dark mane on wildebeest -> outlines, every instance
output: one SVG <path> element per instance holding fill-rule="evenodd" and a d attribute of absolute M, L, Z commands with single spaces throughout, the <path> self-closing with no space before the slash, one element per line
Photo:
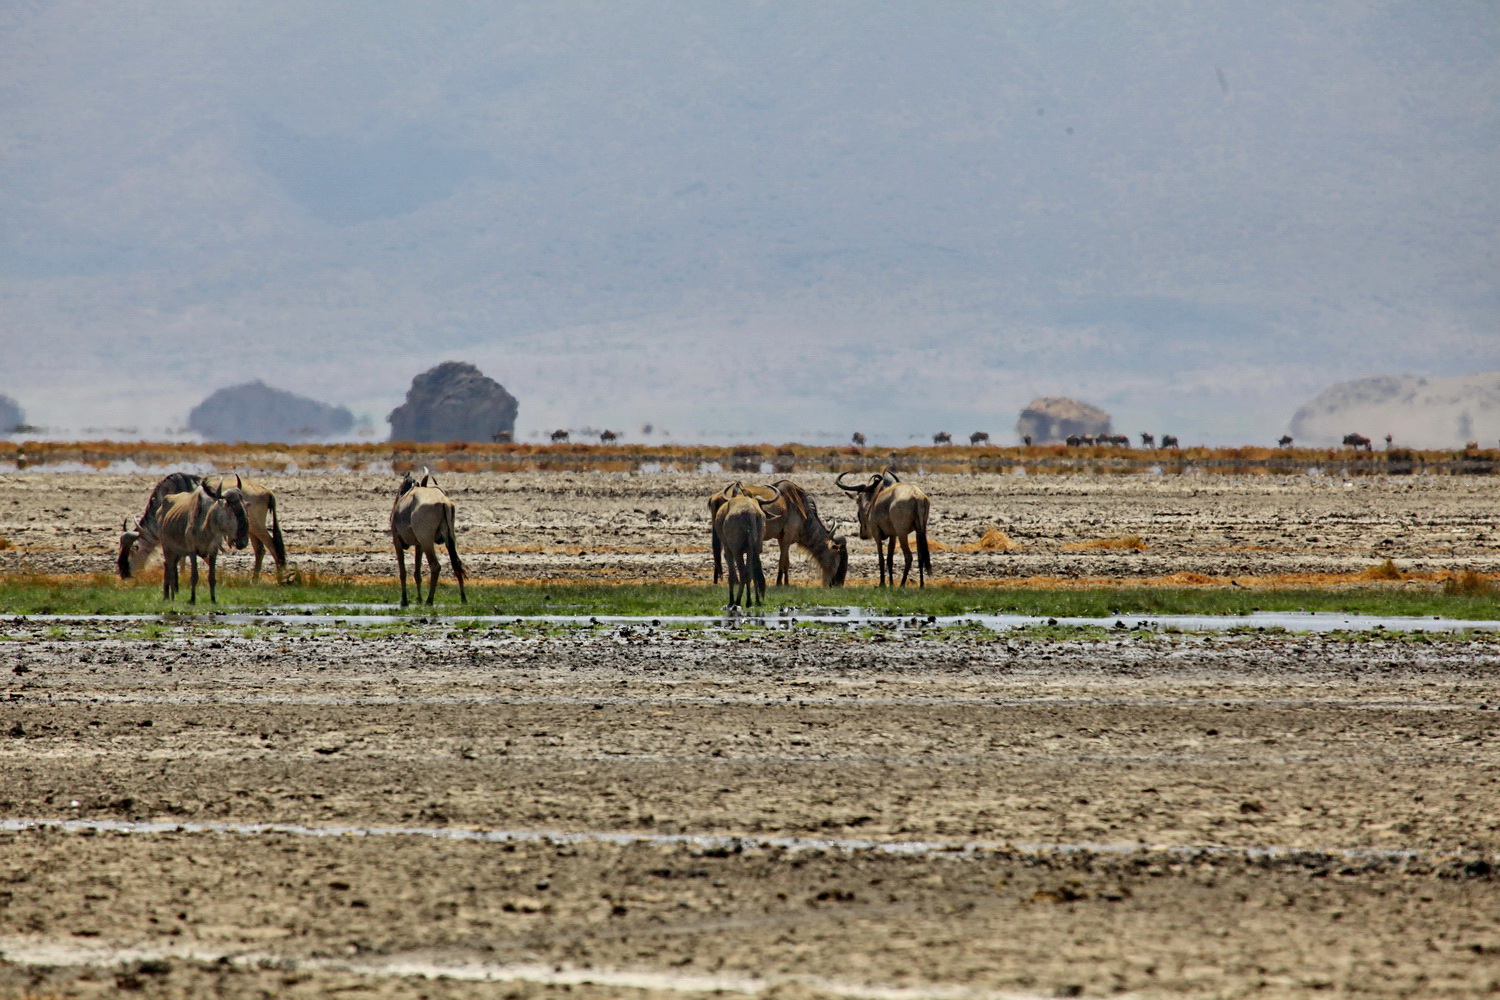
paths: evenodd
<path fill-rule="evenodd" d="M 230 474 L 215 474 L 204 477 L 185 472 L 172 472 L 158 480 L 148 495 L 145 509 L 132 529 L 128 521 L 123 526 L 117 558 L 117 571 L 122 579 L 129 579 L 139 570 L 159 544 L 159 516 L 167 496 L 192 491 L 202 483 L 217 491 L 227 489 Z M 274 493 L 262 483 L 233 475 L 233 481 L 243 503 L 248 520 L 249 540 L 254 556 L 252 579 L 259 579 L 266 550 L 271 552 L 279 578 L 287 563 L 286 549 L 279 522 Z"/>

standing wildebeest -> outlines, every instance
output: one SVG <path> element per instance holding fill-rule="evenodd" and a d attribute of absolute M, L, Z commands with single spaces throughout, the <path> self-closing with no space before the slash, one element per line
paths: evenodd
<path fill-rule="evenodd" d="M 420 603 L 422 583 L 422 563 L 425 555 L 430 571 L 430 580 L 426 604 L 433 604 L 439 572 L 436 544 L 446 544 L 451 569 L 458 583 L 461 603 L 466 603 L 465 572 L 456 550 L 455 506 L 437 484 L 425 467 L 420 482 L 409 472 L 404 475 L 390 515 L 390 530 L 398 561 L 401 590 L 401 606 L 408 606 L 407 581 L 405 554 L 407 548 L 415 548 L 414 566 L 415 588 Z"/>
<path fill-rule="evenodd" d="M 194 490 L 202 482 L 219 492 L 227 488 L 230 476 L 222 474 L 200 477 L 191 473 L 173 472 L 159 480 L 148 496 L 145 510 L 132 529 L 127 522 L 120 538 L 116 569 L 122 579 L 129 579 L 140 570 L 158 544 L 160 511 L 167 496 Z M 254 556 L 252 579 L 259 579 L 266 551 L 270 549 L 279 580 L 288 560 L 277 513 L 274 493 L 264 483 L 235 476 L 234 480 L 247 516 L 250 543 Z"/>
<path fill-rule="evenodd" d="M 1027 447 L 1032 446 L 1033 441 L 1032 436 L 1028 434 L 1023 436 L 1023 444 Z"/>
<path fill-rule="evenodd" d="M 864 447 L 866 443 L 865 435 L 858 431 L 855 431 L 852 436 L 851 440 L 853 445 L 857 447 Z"/>
<path fill-rule="evenodd" d="M 989 434 L 986 432 L 977 431 L 970 434 L 970 442 L 972 446 L 982 443 L 988 444 L 990 440 Z"/>
<path fill-rule="evenodd" d="M 565 429 L 557 429 L 551 433 L 550 438 L 553 443 L 569 442 L 569 431 Z"/>
<path fill-rule="evenodd" d="M 738 481 L 722 490 L 724 500 L 712 516 L 716 543 L 721 547 L 726 560 L 729 592 L 728 603 L 730 607 L 763 603 L 766 586 L 761 560 L 761 550 L 766 528 L 766 514 L 761 499 L 746 492 Z M 774 485 L 772 503 L 780 499 L 780 492 Z"/>
<path fill-rule="evenodd" d="M 1161 448 L 1179 448 L 1179 442 L 1177 436 L 1169 434 L 1163 434 L 1161 441 Z"/>
<path fill-rule="evenodd" d="M 610 444 L 615 443 L 618 439 L 618 433 L 607 429 L 601 432 L 600 437 L 601 444 Z"/>
<path fill-rule="evenodd" d="M 905 561 L 901 585 L 906 586 L 913 559 L 907 537 L 915 531 L 920 587 L 925 587 L 925 573 L 932 570 L 926 531 L 930 499 L 917 487 L 900 482 L 888 469 L 886 473 L 873 475 L 867 484 L 850 486 L 841 482 L 848 473 L 840 473 L 835 485 L 853 495 L 857 505 L 861 538 L 874 539 L 880 568 L 880 585 L 885 587 L 887 578 L 895 585 L 893 562 L 896 542 L 899 538 Z"/>
<path fill-rule="evenodd" d="M 191 491 L 166 495 L 158 517 L 158 540 L 164 560 L 163 595 L 164 600 L 174 599 L 179 589 L 178 571 L 180 559 L 185 556 L 190 560 L 190 603 L 196 603 L 196 589 L 199 577 L 198 558 L 202 557 L 207 562 L 211 604 L 216 602 L 216 560 L 221 549 L 228 543 L 241 550 L 248 544 L 249 528 L 243 500 L 237 486 L 221 490 L 201 481 Z"/>
<path fill-rule="evenodd" d="M 1156 444 L 1154 435 L 1143 431 L 1140 435 L 1142 448 L 1155 448 Z"/>
<path fill-rule="evenodd" d="M 778 586 L 789 585 L 790 547 L 795 544 L 805 549 L 819 563 L 824 587 L 844 586 L 848 563 L 847 541 L 820 518 L 814 498 L 791 480 L 780 480 L 772 486 L 734 486 L 760 501 L 766 517 L 763 540 L 777 539 L 780 549 L 776 580 Z M 712 539 L 715 584 L 719 582 L 722 572 L 721 541 L 715 529 Z M 728 486 L 708 499 L 711 522 L 727 497 Z"/>
<path fill-rule="evenodd" d="M 1372 451 L 1372 442 L 1370 438 L 1358 433 L 1351 433 L 1344 436 L 1342 443 L 1344 447 L 1355 449 L 1362 448 L 1367 451 Z"/>
<path fill-rule="evenodd" d="M 1290 435 L 1285 434 L 1278 439 L 1278 447 L 1289 447 L 1293 444 L 1294 438 Z"/>
<path fill-rule="evenodd" d="M 937 433 L 933 437 L 933 442 L 935 445 L 940 444 L 951 444 L 952 442 L 951 435 L 947 431 Z"/>

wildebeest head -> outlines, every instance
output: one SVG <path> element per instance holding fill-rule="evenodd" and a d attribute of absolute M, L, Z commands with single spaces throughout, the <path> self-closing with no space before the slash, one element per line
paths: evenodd
<path fill-rule="evenodd" d="M 117 557 L 117 569 L 121 579 L 131 579 L 133 570 L 132 565 L 133 550 L 141 537 L 139 526 L 132 528 L 129 522 L 125 520 L 122 524 L 122 533 L 119 540 L 119 549 Z"/>
<path fill-rule="evenodd" d="M 404 473 L 404 475 L 398 487 L 397 498 L 403 496 L 418 485 L 417 481 L 410 471 Z"/>
<path fill-rule="evenodd" d="M 848 473 L 841 473 L 836 480 L 836 485 L 851 494 L 857 505 L 857 512 L 860 529 L 859 536 L 862 540 L 871 538 L 868 525 L 869 510 L 878 492 L 882 489 L 899 481 L 894 472 L 888 469 L 881 473 L 873 474 L 867 482 L 859 485 L 847 485 L 843 480 Z"/>
<path fill-rule="evenodd" d="M 235 531 L 232 543 L 235 549 L 245 549 L 249 543 L 249 523 L 242 490 L 238 486 L 223 492 L 221 500 L 227 506 L 235 521 Z"/>
<path fill-rule="evenodd" d="M 836 557 L 832 565 L 832 571 L 825 580 L 825 586 L 840 587 L 845 585 L 849 561 L 847 540 L 845 536 L 837 534 L 837 523 L 825 522 L 825 527 L 829 536 L 829 547 Z"/>

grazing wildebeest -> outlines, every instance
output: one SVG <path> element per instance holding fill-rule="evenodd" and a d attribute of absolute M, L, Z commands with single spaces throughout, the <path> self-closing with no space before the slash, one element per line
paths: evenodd
<path fill-rule="evenodd" d="M 551 433 L 550 438 L 553 443 L 569 442 L 569 432 L 565 429 L 557 429 Z"/>
<path fill-rule="evenodd" d="M 866 438 L 861 432 L 855 431 L 852 436 L 851 440 L 854 446 L 859 447 L 864 447 L 866 443 Z"/>
<path fill-rule="evenodd" d="M 945 431 L 937 433 L 933 437 L 933 444 L 952 444 L 951 434 Z"/>
<path fill-rule="evenodd" d="M 722 491 L 725 499 L 714 514 L 714 533 L 726 559 L 729 592 L 728 603 L 731 607 L 763 603 L 766 586 L 761 559 L 761 552 L 765 531 L 766 514 L 761 500 L 745 491 L 736 481 Z M 774 495 L 772 502 L 780 497 L 780 492 L 771 486 Z"/>
<path fill-rule="evenodd" d="M 970 440 L 971 446 L 977 445 L 981 443 L 988 444 L 990 440 L 990 436 L 987 432 L 977 431 L 970 434 Z"/>
<path fill-rule="evenodd" d="M 425 467 L 420 482 L 409 471 L 402 479 L 390 516 L 390 530 L 397 557 L 401 589 L 401 606 L 408 606 L 405 552 L 407 548 L 416 548 L 413 566 L 417 596 L 421 602 L 422 564 L 424 555 L 431 571 L 426 604 L 433 605 L 439 570 L 436 545 L 446 544 L 451 569 L 458 583 L 461 603 L 466 603 L 465 572 L 456 550 L 455 506 L 438 485 Z"/>
<path fill-rule="evenodd" d="M 1351 433 L 1344 436 L 1342 443 L 1344 447 L 1355 449 L 1362 448 L 1367 451 L 1372 451 L 1372 442 L 1370 438 L 1358 433 Z"/>
<path fill-rule="evenodd" d="M 1278 439 L 1278 446 L 1283 448 L 1292 446 L 1294 439 L 1291 435 L 1285 435 L 1285 434 Z"/>
<path fill-rule="evenodd" d="M 735 484 L 741 491 L 758 499 L 766 516 L 763 540 L 778 540 L 780 551 L 775 584 L 779 586 L 789 585 L 790 547 L 795 544 L 803 548 L 819 563 L 824 587 L 844 586 L 848 563 L 847 539 L 836 534 L 835 527 L 822 521 L 813 497 L 791 480 L 780 480 L 772 486 L 746 486 Z M 715 584 L 719 582 L 722 572 L 721 542 L 718 533 L 714 530 L 712 540 Z M 711 522 L 726 499 L 726 487 L 708 499 Z"/>
<path fill-rule="evenodd" d="M 1155 448 L 1156 444 L 1154 434 L 1144 432 L 1140 434 L 1141 442 L 1143 448 Z"/>
<path fill-rule="evenodd" d="M 158 545 L 158 519 L 167 495 L 192 491 L 202 481 L 218 492 L 228 487 L 230 476 L 218 473 L 205 477 L 183 472 L 173 472 L 159 480 L 148 496 L 145 509 L 133 528 L 127 522 L 120 538 L 116 569 L 122 579 L 128 579 L 138 572 Z M 234 477 L 248 519 L 250 545 L 254 555 L 252 579 L 259 580 L 266 550 L 271 552 L 279 580 L 286 567 L 287 555 L 277 513 L 274 493 L 262 482 Z"/>
<path fill-rule="evenodd" d="M 180 560 L 185 556 L 190 560 L 190 603 L 196 603 L 196 589 L 199 577 L 198 558 L 202 558 L 207 562 L 211 604 L 216 602 L 216 563 L 219 552 L 227 543 L 242 550 L 248 544 L 249 528 L 243 500 L 237 487 L 218 490 L 206 482 L 200 482 L 192 490 L 167 495 L 158 516 L 158 540 L 164 560 L 163 599 L 173 600 L 179 589 L 178 569 Z"/>
<path fill-rule="evenodd" d="M 601 432 L 600 437 L 601 444 L 608 444 L 615 443 L 618 439 L 618 433 L 607 429 Z"/>
<path fill-rule="evenodd" d="M 1161 441 L 1161 448 L 1179 448 L 1179 443 L 1178 439 L 1175 435 L 1163 434 Z"/>
<path fill-rule="evenodd" d="M 854 496 L 857 506 L 861 538 L 874 539 L 880 570 L 880 585 L 885 586 L 888 577 L 894 587 L 894 550 L 899 538 L 905 562 L 901 586 L 907 585 L 913 557 L 907 537 L 915 533 L 920 587 L 925 587 L 925 573 L 932 570 L 926 530 L 930 500 L 920 488 L 900 482 L 888 469 L 884 474 L 874 474 L 866 484 L 851 486 L 842 482 L 847 473 L 840 473 L 835 484 Z"/>

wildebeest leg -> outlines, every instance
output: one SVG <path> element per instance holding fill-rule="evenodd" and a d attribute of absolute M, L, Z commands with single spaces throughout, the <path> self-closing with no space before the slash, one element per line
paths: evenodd
<path fill-rule="evenodd" d="M 894 567 L 895 536 L 889 536 L 881 539 L 878 551 L 882 564 L 881 586 L 895 586 Z"/>
<path fill-rule="evenodd" d="M 407 572 L 405 556 L 405 547 L 397 541 L 395 548 L 397 557 L 401 591 L 400 605 L 404 607 L 408 606 L 407 577 Z"/>
<path fill-rule="evenodd" d="M 789 555 L 791 542 L 784 538 L 778 538 L 780 549 L 776 580 L 776 586 L 789 586 Z"/>
<path fill-rule="evenodd" d="M 208 580 L 210 592 L 210 599 L 211 603 L 216 603 L 216 563 L 217 553 L 208 555 L 205 559 L 208 569 Z"/>
<path fill-rule="evenodd" d="M 174 556 L 167 555 L 164 549 L 163 556 L 163 600 L 170 600 L 174 598 L 177 588 L 178 558 Z"/>
<path fill-rule="evenodd" d="M 429 606 L 434 603 L 435 591 L 439 575 L 439 565 L 435 547 L 428 547 L 426 552 L 430 573 L 429 588 L 426 602 Z"/>
<path fill-rule="evenodd" d="M 258 581 L 260 577 L 266 548 L 264 542 L 258 537 L 252 533 L 250 540 L 254 558 L 252 577 L 252 581 Z"/>
<path fill-rule="evenodd" d="M 725 573 L 728 583 L 728 591 L 727 606 L 732 607 L 737 604 L 736 599 L 740 576 L 739 561 L 738 553 L 727 549 L 724 553 L 725 561 Z"/>
<path fill-rule="evenodd" d="M 418 604 L 422 604 L 422 574 L 424 553 L 420 543 L 413 547 L 413 564 L 414 586 Z"/>
<path fill-rule="evenodd" d="M 913 559 L 913 555 L 909 545 L 907 536 L 903 534 L 900 538 L 900 543 L 904 558 L 904 569 L 900 587 L 904 588 L 907 584 Z"/>
<path fill-rule="evenodd" d="M 763 569 L 761 550 L 757 547 L 751 549 L 749 553 L 749 560 L 752 578 L 753 595 L 750 603 L 763 604 L 766 585 Z"/>
<path fill-rule="evenodd" d="M 198 566 L 196 554 L 189 554 L 190 568 L 190 604 L 196 604 L 196 588 L 198 584 L 199 576 Z"/>

